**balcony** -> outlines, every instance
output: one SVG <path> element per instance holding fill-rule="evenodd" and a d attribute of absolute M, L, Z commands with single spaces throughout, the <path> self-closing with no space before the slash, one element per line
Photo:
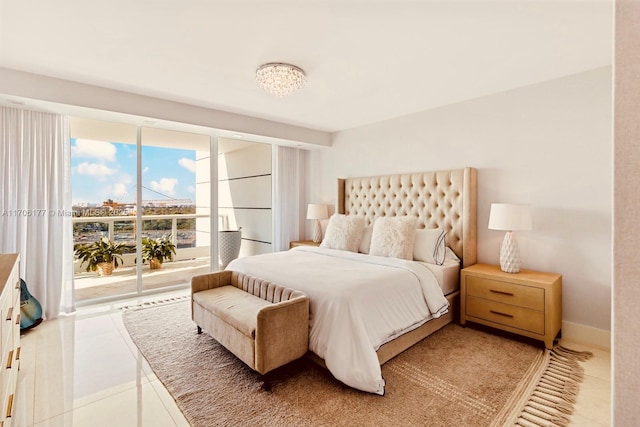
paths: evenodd
<path fill-rule="evenodd" d="M 142 217 L 142 235 L 146 237 L 157 238 L 170 234 L 176 247 L 176 255 L 173 262 L 165 261 L 161 269 L 151 270 L 147 264 L 142 267 L 142 288 L 144 292 L 150 292 L 188 285 L 193 275 L 210 272 L 209 259 L 210 247 L 209 216 L 194 214 L 174 214 L 172 215 L 146 215 Z M 123 265 L 113 271 L 112 276 L 99 276 L 97 272 L 85 272 L 86 263 L 82 268 L 78 260 L 74 260 L 74 277 L 75 299 L 78 304 L 93 300 L 108 299 L 137 293 L 136 252 L 123 254 Z M 103 216 L 99 217 L 73 217 L 74 244 L 90 243 L 102 237 L 135 247 L 136 235 L 135 226 L 136 216 Z"/>

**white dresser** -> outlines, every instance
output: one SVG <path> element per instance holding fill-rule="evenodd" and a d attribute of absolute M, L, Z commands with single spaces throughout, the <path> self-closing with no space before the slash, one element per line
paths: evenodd
<path fill-rule="evenodd" d="M 7 427 L 11 425 L 14 405 L 14 399 L 17 383 L 20 355 L 20 287 L 19 254 L 0 254 L 0 283 L 2 287 L 0 295 L 0 320 L 1 324 L 0 331 L 0 372 L 0 388 L 1 392 L 0 399 L 0 427 Z"/>

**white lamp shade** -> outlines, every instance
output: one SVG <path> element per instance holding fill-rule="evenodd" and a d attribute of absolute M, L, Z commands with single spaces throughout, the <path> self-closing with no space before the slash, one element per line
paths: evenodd
<path fill-rule="evenodd" d="M 328 206 L 324 204 L 309 204 L 307 212 L 307 219 L 324 219 L 328 218 Z"/>
<path fill-rule="evenodd" d="M 496 203 L 492 203 L 490 213 L 488 228 L 494 230 L 504 230 L 508 231 L 521 230 L 531 230 L 532 226 L 532 220 L 529 206 L 527 205 Z"/>

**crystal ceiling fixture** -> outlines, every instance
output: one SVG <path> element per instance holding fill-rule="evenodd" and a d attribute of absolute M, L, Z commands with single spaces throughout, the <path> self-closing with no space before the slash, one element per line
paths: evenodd
<path fill-rule="evenodd" d="M 302 69 L 293 65 L 282 63 L 267 63 L 259 67 L 256 71 L 256 80 L 258 84 L 268 92 L 281 98 L 299 90 L 303 87 L 306 81 L 306 75 Z"/>

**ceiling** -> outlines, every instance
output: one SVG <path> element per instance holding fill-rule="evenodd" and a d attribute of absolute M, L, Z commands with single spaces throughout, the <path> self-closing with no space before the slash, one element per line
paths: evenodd
<path fill-rule="evenodd" d="M 613 0 L 403 1 L 305 0 L 290 1 L 208 0 L 113 0 L 93 3 L 85 0 L 0 0 L 0 63 L 2 67 L 145 95 L 330 132 L 343 130 L 613 64 Z M 267 62 L 288 62 L 305 69 L 308 84 L 302 91 L 282 99 L 271 96 L 256 85 L 254 78 L 256 67 Z"/>

